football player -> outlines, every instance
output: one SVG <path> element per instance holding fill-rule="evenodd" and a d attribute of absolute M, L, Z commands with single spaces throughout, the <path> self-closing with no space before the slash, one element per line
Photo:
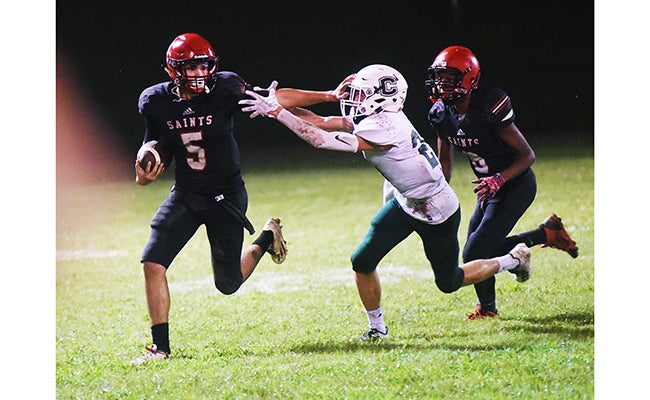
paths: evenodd
<path fill-rule="evenodd" d="M 134 364 L 169 358 L 171 351 L 169 340 L 169 321 L 170 297 L 166 275 L 167 270 L 177 255 L 201 225 L 205 225 L 211 250 L 211 261 L 215 287 L 226 295 L 234 293 L 252 273 L 265 252 L 270 252 L 273 261 L 279 264 L 285 260 L 287 249 L 278 218 L 270 218 L 265 224 L 261 233 L 253 243 L 242 250 L 244 227 L 253 235 L 254 229 L 246 217 L 248 202 L 247 190 L 242 178 L 238 148 L 233 135 L 233 113 L 240 110 L 238 100 L 246 97 L 244 91 L 251 87 L 235 72 L 219 71 L 217 57 L 209 41 L 194 32 L 178 35 L 171 43 L 166 54 L 165 70 L 172 80 L 151 86 L 143 91 L 139 99 L 139 110 L 145 121 L 144 143 L 154 140 L 166 143 L 173 153 L 175 168 L 175 184 L 152 218 L 150 236 L 141 258 L 144 272 L 145 288 L 153 342 L 144 355 L 134 360 Z M 162 163 L 141 165 L 135 160 L 136 183 L 146 185 L 158 178 L 164 169 Z"/>
<path fill-rule="evenodd" d="M 518 276 L 518 281 L 525 281 L 530 274 L 530 250 L 522 243 L 497 257 L 458 265 L 460 208 L 457 196 L 445 180 L 439 161 L 431 148 L 420 136 L 402 110 L 407 94 L 407 82 L 397 70 L 385 65 L 369 65 L 347 78 L 334 91 L 311 91 L 287 88 L 276 91 L 277 82 L 273 82 L 266 97 L 254 91 L 245 92 L 252 98 L 239 101 L 245 111 L 251 111 L 251 118 L 261 115 L 275 118 L 304 140 L 316 148 L 354 153 L 358 152 L 385 177 L 385 191 L 394 193 L 373 218 L 365 237 L 352 253 L 351 260 L 359 295 L 366 312 L 370 329 L 361 336 L 362 341 L 388 337 L 388 331 L 381 306 L 381 285 L 376 269 L 383 256 L 415 231 L 423 242 L 425 254 L 434 272 L 436 285 L 442 292 L 451 293 L 464 286 L 479 282 L 504 270 L 509 270 Z M 302 107 L 326 101 L 340 101 L 342 116 L 322 117 Z"/>
<path fill-rule="evenodd" d="M 510 98 L 503 90 L 496 88 L 478 88 L 481 72 L 478 60 L 470 49 L 460 46 L 450 46 L 440 52 L 429 67 L 425 87 L 433 104 L 428 113 L 428 121 L 437 134 L 437 151 L 446 181 L 451 182 L 454 147 L 466 155 L 476 177 L 472 182 L 476 184 L 477 202 L 469 223 L 467 240 L 462 253 L 463 262 L 491 257 L 503 253 L 520 242 L 530 247 L 540 244 L 565 251 L 573 258 L 578 257 L 578 248 L 565 229 L 561 219 L 555 214 L 549 215 L 537 229 L 512 236 L 506 237 L 536 197 L 536 178 L 531 166 L 535 160 L 535 154 L 528 142 L 515 124 L 515 116 Z M 475 311 L 467 314 L 470 320 L 497 316 L 495 278 L 491 277 L 474 285 L 479 303 Z"/>

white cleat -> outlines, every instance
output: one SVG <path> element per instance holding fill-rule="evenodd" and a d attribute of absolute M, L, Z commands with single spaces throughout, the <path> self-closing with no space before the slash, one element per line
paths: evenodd
<path fill-rule="evenodd" d="M 521 283 L 526 281 L 530 278 L 531 274 L 531 262 L 530 264 L 531 254 L 530 250 L 524 243 L 520 243 L 512 249 L 509 253 L 510 256 L 519 261 L 519 265 L 513 269 L 509 271 L 516 275 L 516 280 Z"/>
<path fill-rule="evenodd" d="M 165 360 L 169 359 L 170 356 L 171 355 L 163 351 L 158 350 L 156 345 L 154 344 L 150 347 L 146 345 L 146 350 L 147 350 L 146 354 L 131 361 L 131 365 L 138 365 L 153 361 Z"/>
<path fill-rule="evenodd" d="M 388 327 L 386 327 L 386 331 L 382 332 L 375 328 L 371 328 L 368 332 L 364 333 L 360 338 L 360 340 L 365 341 L 373 341 L 375 340 L 389 338 Z"/>

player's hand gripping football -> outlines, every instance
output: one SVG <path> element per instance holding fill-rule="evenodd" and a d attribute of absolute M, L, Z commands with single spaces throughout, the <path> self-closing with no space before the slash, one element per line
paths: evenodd
<path fill-rule="evenodd" d="M 136 182 L 141 185 L 146 185 L 155 180 L 164 170 L 164 164 L 161 162 L 159 162 L 154 165 L 149 161 L 146 166 L 141 166 L 139 161 L 136 159 L 135 166 L 136 178 Z"/>
<path fill-rule="evenodd" d="M 495 175 L 476 179 L 472 180 L 472 183 L 476 183 L 477 185 L 473 191 L 477 194 L 479 202 L 483 203 L 495 197 L 496 194 L 505 182 L 505 180 L 500 173 L 495 174 Z"/>
<path fill-rule="evenodd" d="M 268 96 L 264 97 L 255 91 L 248 90 L 244 92 L 252 99 L 243 99 L 239 101 L 240 105 L 248 106 L 242 108 L 242 111 L 247 112 L 251 112 L 250 118 L 254 118 L 260 115 L 263 116 L 269 116 L 276 119 L 278 113 L 281 111 L 282 107 L 278 102 L 275 94 L 278 82 L 274 80 L 268 88 L 264 89 L 268 91 Z"/>

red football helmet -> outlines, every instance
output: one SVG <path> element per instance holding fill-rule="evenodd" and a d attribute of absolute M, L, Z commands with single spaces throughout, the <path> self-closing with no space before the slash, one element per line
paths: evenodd
<path fill-rule="evenodd" d="M 428 78 L 425 82 L 426 88 L 433 101 L 440 99 L 444 101 L 455 102 L 478 87 L 480 76 L 480 66 L 478 60 L 471 50 L 465 47 L 459 46 L 450 46 L 441 51 L 435 58 L 432 64 L 428 69 Z"/>
<path fill-rule="evenodd" d="M 179 86 L 183 86 L 195 92 L 209 91 L 215 77 L 217 70 L 217 57 L 212 47 L 208 41 L 201 36 L 195 33 L 186 33 L 178 36 L 173 40 L 168 49 L 166 55 L 166 64 L 165 69 L 175 84 Z M 187 71 L 200 66 L 204 66 L 208 73 L 189 77 Z"/>

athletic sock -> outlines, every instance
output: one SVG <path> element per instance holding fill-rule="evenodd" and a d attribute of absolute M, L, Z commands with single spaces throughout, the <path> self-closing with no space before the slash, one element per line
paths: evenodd
<path fill-rule="evenodd" d="M 384 322 L 383 313 L 381 307 L 377 308 L 379 309 L 367 311 L 367 315 L 369 323 L 370 329 L 374 328 L 383 333 L 387 332 L 386 331 L 386 327 Z"/>
<path fill-rule="evenodd" d="M 165 352 L 169 354 L 171 353 L 169 341 L 169 323 L 161 323 L 152 326 L 151 330 L 153 342 L 156 346 L 158 350 Z"/>
<path fill-rule="evenodd" d="M 252 243 L 259 245 L 265 252 L 273 243 L 274 236 L 272 231 L 266 230 L 267 231 L 262 231 L 258 238 Z"/>
<path fill-rule="evenodd" d="M 480 306 L 483 311 L 490 311 L 496 313 L 497 313 L 496 302 L 496 300 L 494 299 L 487 301 L 481 300 L 479 299 Z"/>
<path fill-rule="evenodd" d="M 536 229 L 529 231 L 523 232 L 515 236 L 520 240 L 517 241 L 526 244 L 530 248 L 540 244 L 545 244 L 547 241 L 546 233 L 542 224 L 540 227 Z"/>
<path fill-rule="evenodd" d="M 518 259 L 513 256 L 509 253 L 508 254 L 501 256 L 495 258 L 495 259 L 498 263 L 499 267 L 499 271 L 497 272 L 501 272 L 505 269 L 506 270 L 510 270 L 515 268 L 519 266 L 520 263 Z"/>

